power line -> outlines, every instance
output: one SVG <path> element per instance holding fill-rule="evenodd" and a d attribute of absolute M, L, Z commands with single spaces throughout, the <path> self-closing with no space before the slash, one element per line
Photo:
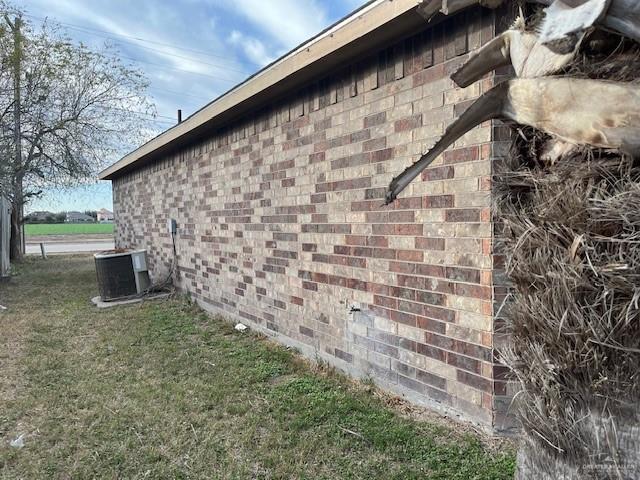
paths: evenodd
<path fill-rule="evenodd" d="M 239 81 L 236 80 L 209 74 L 205 73 L 198 72 L 191 70 L 184 69 L 177 67 L 173 67 L 165 65 L 138 59 L 124 55 L 117 54 L 113 53 L 114 54 L 102 54 L 115 59 L 124 59 L 128 60 L 132 62 L 140 63 L 157 67 L 162 69 L 182 72 L 185 73 L 202 76 L 210 78 L 235 84 Z"/>
<path fill-rule="evenodd" d="M 150 86 L 149 90 L 157 92 L 170 94 L 183 97 L 188 97 L 199 100 L 207 102 L 211 101 L 211 99 L 206 97 L 203 97 L 191 94 L 164 89 L 158 88 L 159 87 Z"/>
<path fill-rule="evenodd" d="M 59 21 L 54 19 L 54 21 L 69 28 L 93 35 L 99 36 L 119 42 L 131 44 L 136 47 L 156 52 L 168 56 L 188 60 L 199 64 L 216 67 L 249 75 L 248 72 L 230 68 L 225 65 L 208 63 L 194 58 L 166 52 L 133 42 L 114 38 L 114 36 L 133 39 L 134 40 L 164 46 L 178 50 L 188 51 L 207 56 L 237 63 L 237 61 L 228 57 L 211 53 L 147 39 L 139 37 L 114 33 L 92 28 Z M 168 70 L 172 70 L 190 74 L 203 76 L 231 83 L 236 83 L 236 80 L 194 71 L 176 67 L 169 66 L 125 56 L 118 56 L 114 55 L 115 58 L 123 58 L 134 62 L 146 64 Z M 105 107 L 127 113 L 149 122 L 168 125 L 173 125 L 178 122 L 173 117 L 162 115 L 154 115 L 113 107 Z M 151 90 L 177 95 L 189 97 L 207 102 L 211 99 L 202 97 L 185 93 L 162 89 L 155 87 L 151 87 Z M 48 18 L 27 14 L 23 15 L 37 20 L 46 21 Z M 99 35 L 92 32 L 99 32 Z"/>
<path fill-rule="evenodd" d="M 133 114 L 140 117 L 148 117 L 153 120 L 160 119 L 164 118 L 173 121 L 174 124 L 176 121 L 176 118 L 164 115 L 146 113 L 141 111 L 130 110 L 122 108 L 116 107 L 108 107 L 97 107 L 107 110 L 112 110 L 127 113 Z"/>
<path fill-rule="evenodd" d="M 116 41 L 116 42 L 127 43 L 136 47 L 159 53 L 163 55 L 191 61 L 191 62 L 214 67 L 217 68 L 221 68 L 243 74 L 248 75 L 251 73 L 244 70 L 242 70 L 231 68 L 227 65 L 210 63 L 191 57 L 169 53 L 162 50 L 137 44 L 138 43 L 120 40 L 106 35 L 98 35 L 80 27 L 67 27 L 84 33 L 99 36 Z"/>
<path fill-rule="evenodd" d="M 182 72 L 193 75 L 197 75 L 235 84 L 237 80 L 181 68 L 169 66 L 121 55 L 113 55 L 114 58 L 122 58 L 133 62 L 145 64 L 162 69 Z M 192 61 L 195 63 L 216 67 L 225 68 L 229 70 L 249 75 L 247 72 L 233 69 L 223 66 L 200 61 L 193 58 L 167 53 L 160 50 L 144 46 L 134 42 L 125 42 L 141 48 L 150 50 L 167 55 Z M 170 47 L 175 49 L 191 51 L 204 55 L 226 59 L 226 57 L 221 56 L 202 51 L 185 48 L 161 42 L 145 39 L 139 37 L 117 34 L 110 34 L 124 37 Z M 89 33 L 90 30 L 103 33 L 111 33 L 105 31 L 57 21 L 56 22 L 71 28 Z M 168 90 L 163 90 L 167 93 L 175 95 L 186 96 L 206 102 L 210 101 L 210 98 L 200 97 L 180 92 L 176 92 Z M 28 14 L 24 15 L 28 17 L 44 21 L 46 18 Z M 152 86 L 151 89 L 162 91 L 161 89 Z M 108 38 L 113 38 L 109 35 L 99 35 Z M 126 41 L 113 39 L 122 42 Z"/>
<path fill-rule="evenodd" d="M 177 123 L 177 119 L 173 117 L 169 116 L 156 114 L 152 114 L 140 111 L 126 109 L 124 108 L 104 106 L 95 106 L 102 110 L 107 110 L 116 111 L 120 112 L 127 113 L 139 119 L 155 123 L 160 123 L 168 125 L 173 125 Z"/>
<path fill-rule="evenodd" d="M 176 124 L 178 122 L 172 122 L 165 120 L 156 120 L 140 117 L 139 118 L 139 119 L 145 121 L 156 124 L 166 126 L 172 126 Z"/>
<path fill-rule="evenodd" d="M 126 59 L 134 62 L 146 64 L 160 68 L 168 70 L 173 70 L 195 75 L 198 75 L 214 79 L 231 83 L 237 83 L 237 81 L 231 79 L 208 74 L 180 68 L 176 67 L 172 67 L 144 60 L 136 59 L 135 58 L 121 55 L 113 55 L 113 58 L 117 58 Z"/>
<path fill-rule="evenodd" d="M 75 29 L 80 29 L 84 31 L 95 32 L 102 34 L 101 36 L 108 38 L 118 37 L 127 38 L 142 42 L 173 48 L 177 50 L 187 51 L 210 57 L 217 58 L 238 63 L 236 60 L 231 58 L 209 52 L 179 46 L 172 44 L 156 41 L 134 36 L 115 33 L 93 28 L 64 22 L 55 20 L 58 23 L 67 27 Z M 42 21 L 46 21 L 47 17 L 41 17 L 24 13 L 24 15 L 31 18 Z M 246 62 L 259 67 L 263 66 L 261 64 L 254 62 L 248 61 Z M 135 45 L 139 45 L 132 42 L 127 42 Z M 151 48 L 149 47 L 140 46 L 143 48 Z M 239 72 L 243 74 L 248 72 Z"/>
<path fill-rule="evenodd" d="M 166 120 L 155 120 L 150 118 L 140 117 L 133 115 L 135 117 L 144 122 L 153 123 L 151 124 L 156 124 L 159 126 L 166 127 L 170 127 L 176 124 L 178 122 L 173 122 Z"/>

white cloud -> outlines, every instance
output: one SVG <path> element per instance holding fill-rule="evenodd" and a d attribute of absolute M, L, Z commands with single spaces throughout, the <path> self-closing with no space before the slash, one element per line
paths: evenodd
<path fill-rule="evenodd" d="M 236 0 L 226 8 L 232 8 L 245 17 L 259 29 L 286 48 L 292 48 L 321 31 L 329 22 L 326 10 L 314 0 Z"/>
<path fill-rule="evenodd" d="M 276 57 L 268 53 L 265 44 L 257 39 L 242 33 L 237 30 L 233 30 L 228 39 L 228 42 L 233 45 L 241 47 L 248 59 L 257 64 L 262 65 L 266 65 L 274 61 Z"/>
<path fill-rule="evenodd" d="M 75 0 L 56 0 L 53 4 L 53 11 L 57 13 L 54 17 L 71 23 L 90 24 L 94 27 L 117 36 L 123 36 L 123 40 L 140 44 L 145 56 L 150 57 L 148 61 L 159 62 L 168 66 L 198 73 L 221 76 L 236 81 L 239 75 L 228 74 L 242 69 L 240 64 L 232 58 L 228 60 L 217 58 L 204 57 L 193 52 L 187 52 L 163 44 L 177 43 L 174 37 L 168 37 L 162 32 L 166 32 L 166 24 L 181 23 L 181 19 L 176 17 L 176 13 L 166 9 L 161 5 L 153 2 L 149 5 L 142 2 L 137 4 L 138 16 L 129 16 L 130 20 L 127 24 L 122 21 L 122 16 L 117 16 L 108 9 L 102 11 L 94 6 L 88 6 L 83 2 Z M 207 38 L 208 48 L 221 50 L 222 45 L 219 39 L 211 37 Z M 139 42 L 124 38 L 133 36 L 158 43 Z M 144 16 L 145 22 L 139 22 L 139 16 Z M 39 0 L 34 0 L 33 4 L 37 4 Z M 198 50 L 198 43 L 193 47 Z M 211 27 L 210 32 L 215 31 Z M 186 46 L 191 42 L 185 42 Z"/>
<path fill-rule="evenodd" d="M 96 49 L 106 41 L 116 45 L 125 63 L 134 65 L 145 72 L 151 83 L 150 93 L 156 101 L 159 114 L 174 117 L 177 108 L 182 108 L 185 115 L 190 114 L 240 81 L 255 70 L 255 66 L 248 65 L 241 59 L 239 50 L 229 48 L 225 37 L 226 33 L 215 27 L 215 17 L 205 2 L 195 3 L 178 8 L 174 2 L 154 0 L 87 2 L 83 0 L 24 0 L 27 13 L 37 17 L 28 19 L 38 24 L 41 17 L 48 16 L 53 20 L 84 28 L 66 27 L 70 36 L 91 46 Z M 139 41 L 135 38 L 149 40 L 155 43 Z M 202 56 L 197 51 L 211 52 Z M 189 49 L 173 48 L 171 44 Z M 138 62 L 133 62 L 127 57 L 135 58 Z M 179 96 L 182 91 L 188 96 Z"/>

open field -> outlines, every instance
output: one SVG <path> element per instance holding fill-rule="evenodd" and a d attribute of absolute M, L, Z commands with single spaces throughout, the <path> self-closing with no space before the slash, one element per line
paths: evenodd
<path fill-rule="evenodd" d="M 208 317 L 183 297 L 100 311 L 91 306 L 88 299 L 97 293 L 91 257 L 79 256 L 26 261 L 9 284 L 0 284 L 0 303 L 8 307 L 0 317 L 0 479 L 90 478 L 232 478 L 279 479 L 283 478 L 474 479 L 512 479 L 514 467 L 513 451 L 477 437 L 470 429 L 417 413 L 399 400 L 379 394 L 372 385 L 356 384 L 330 370 L 310 365 L 290 351 L 249 332 L 238 333 L 226 322 Z M 9 441 L 23 434 L 24 448 L 10 448 Z"/>
<path fill-rule="evenodd" d="M 88 223 L 90 224 L 26 224 L 25 229 L 27 237 L 33 236 L 52 235 L 66 235 L 89 234 L 113 234 L 114 224 Z"/>

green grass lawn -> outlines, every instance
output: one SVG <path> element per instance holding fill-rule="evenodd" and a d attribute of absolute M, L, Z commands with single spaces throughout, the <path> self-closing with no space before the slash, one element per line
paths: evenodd
<path fill-rule="evenodd" d="M 96 293 L 95 274 L 90 256 L 27 260 L 9 284 L 0 284 L 0 302 L 9 308 L 0 317 L 0 479 L 63 479 L 106 478 L 195 479 L 341 479 L 511 479 L 514 473 L 514 456 L 510 448 L 489 445 L 465 429 L 439 421 L 415 421 L 400 414 L 389 397 L 378 394 L 372 385 L 357 384 L 325 368 L 313 367 L 290 350 L 275 345 L 263 337 L 247 332 L 239 334 L 225 321 L 208 317 L 183 297 L 98 312 L 88 301 Z M 24 433 L 23 449 L 9 448 L 9 441 Z"/>
<path fill-rule="evenodd" d="M 88 224 L 25 224 L 26 236 L 57 235 L 88 234 L 113 234 L 114 224 L 90 223 Z"/>

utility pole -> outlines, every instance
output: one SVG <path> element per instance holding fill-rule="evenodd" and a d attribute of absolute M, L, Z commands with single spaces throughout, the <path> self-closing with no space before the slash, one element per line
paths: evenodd
<path fill-rule="evenodd" d="M 24 200 L 23 187 L 24 175 L 22 161 L 21 111 L 21 74 L 22 52 L 22 36 L 21 32 L 22 20 L 18 14 L 12 23 L 9 16 L 5 14 L 5 19 L 13 34 L 14 51 L 12 60 L 14 84 L 14 169 L 16 172 L 14 190 L 12 216 L 12 227 L 11 250 L 12 257 L 18 260 L 22 258 L 25 249 L 23 229 L 24 207 Z"/>

